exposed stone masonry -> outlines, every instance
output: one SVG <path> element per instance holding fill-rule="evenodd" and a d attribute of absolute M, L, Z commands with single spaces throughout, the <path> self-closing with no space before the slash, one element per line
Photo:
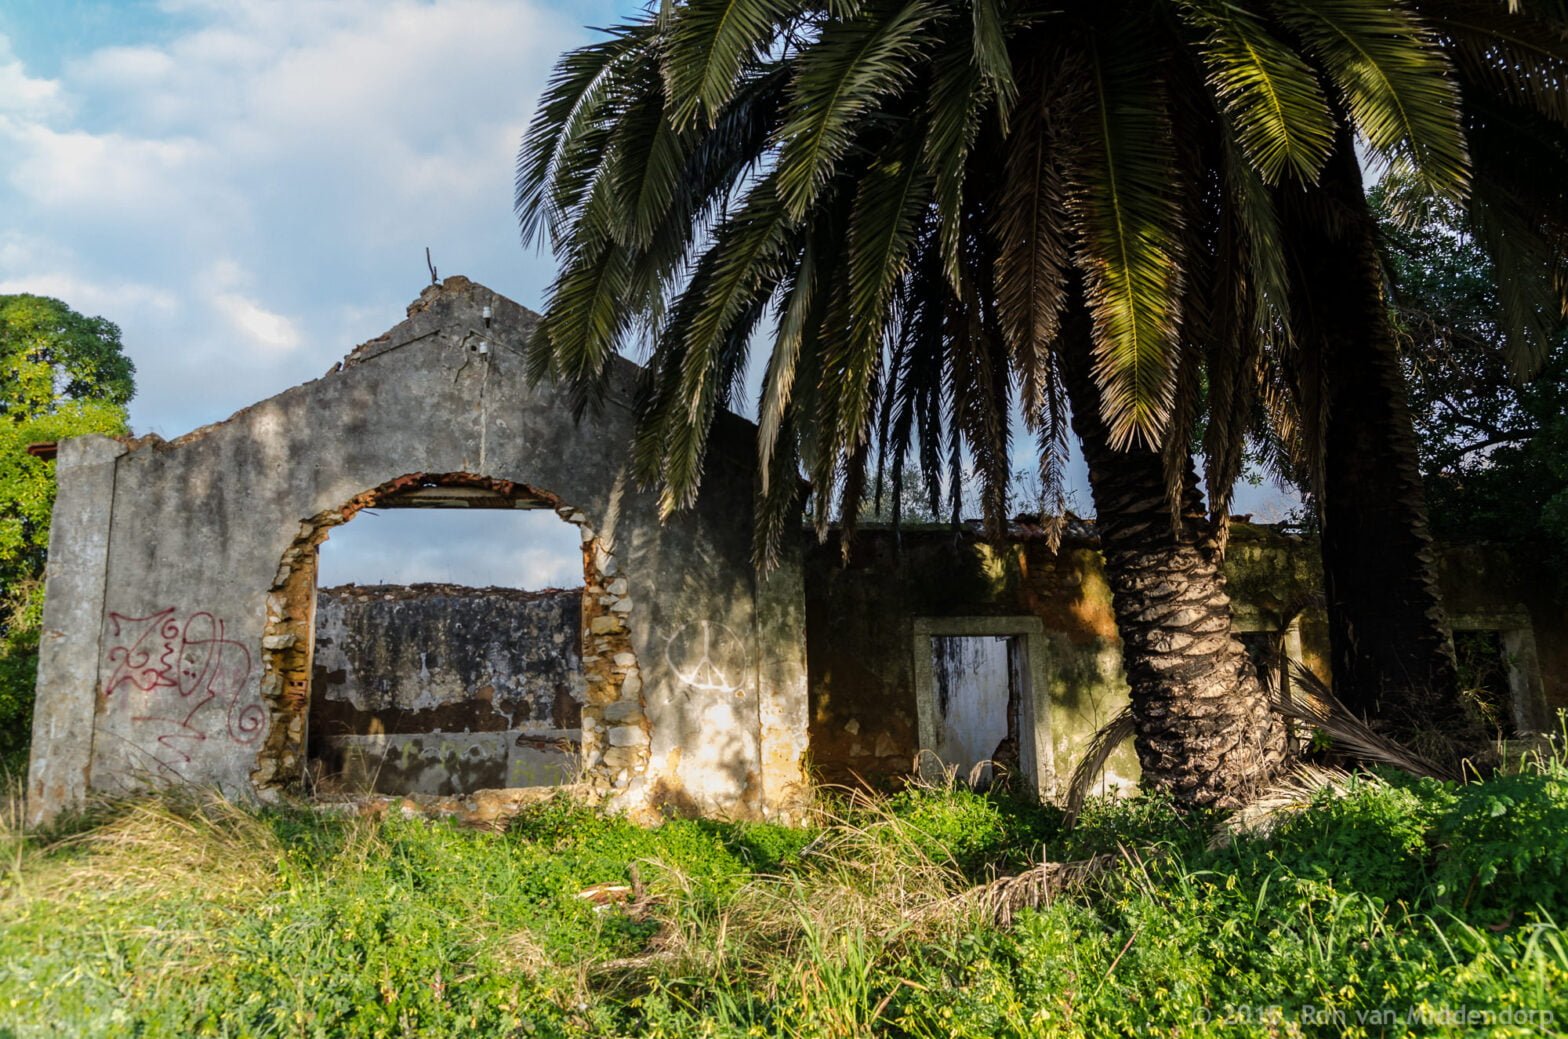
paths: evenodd
<path fill-rule="evenodd" d="M 624 789 L 648 767 L 649 732 L 642 693 L 643 681 L 628 629 L 633 608 L 628 574 L 623 574 L 612 550 L 588 524 L 586 515 L 542 490 L 464 473 L 430 474 L 414 473 L 388 482 L 302 523 L 298 534 L 284 554 L 267 601 L 267 622 L 262 641 L 262 700 L 273 716 L 251 777 L 259 789 L 289 787 L 303 777 L 306 750 L 304 743 L 313 667 L 311 630 L 317 550 L 332 528 L 350 520 L 361 509 L 381 505 L 413 490 L 435 487 L 475 487 L 493 491 L 499 498 L 549 504 L 563 520 L 579 527 L 584 564 L 582 603 L 582 666 L 585 689 L 581 714 L 582 786 L 598 795 Z"/>

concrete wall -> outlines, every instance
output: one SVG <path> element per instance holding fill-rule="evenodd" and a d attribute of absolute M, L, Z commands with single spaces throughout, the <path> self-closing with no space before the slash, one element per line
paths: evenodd
<path fill-rule="evenodd" d="M 533 591 L 424 584 L 409 586 L 348 586 L 318 591 L 307 748 L 315 791 L 466 794 L 476 790 L 561 784 L 574 780 L 581 761 L 581 717 L 586 687 L 581 658 L 581 589 Z"/>
<path fill-rule="evenodd" d="M 969 534 L 957 536 L 949 529 L 906 528 L 901 540 L 890 531 L 869 529 L 859 532 L 844 566 L 836 542 L 811 548 L 805 565 L 811 695 L 811 764 L 820 777 L 828 782 L 886 785 L 902 781 L 923 744 L 921 714 L 932 710 L 917 697 L 917 669 L 929 666 L 930 641 L 918 633 L 983 635 L 1021 633 L 1031 657 L 1033 713 L 1040 732 L 1033 781 L 1040 794 L 1052 796 L 1073 768 L 1087 739 L 1127 703 L 1111 599 L 1094 547 L 1071 541 L 1053 555 L 1041 539 L 1019 540 L 998 550 Z M 1131 786 L 1139 772 L 1130 744 L 1112 754 L 1101 787 Z M 1020 732 L 1027 735 L 1033 726 L 1021 719 Z"/>
<path fill-rule="evenodd" d="M 43 655 L 38 717 L 56 736 L 35 741 L 34 816 L 47 815 L 90 789 L 117 792 L 168 782 L 214 783 L 233 794 L 263 793 L 300 782 L 310 688 L 315 546 L 358 508 L 453 479 L 551 505 L 581 529 L 585 555 L 583 765 L 586 781 L 630 809 L 674 807 L 718 814 L 757 815 L 783 808 L 797 795 L 805 736 L 805 681 L 798 558 L 761 582 L 749 562 L 755 428 L 723 415 L 713 435 L 702 495 L 695 507 L 661 524 L 653 495 L 634 488 L 627 464 L 637 366 L 616 360 L 601 405 L 575 423 L 564 391 L 528 385 L 521 351 L 537 317 L 464 278 L 450 278 L 411 305 L 408 320 L 351 353 L 333 372 L 171 442 L 143 437 L 117 458 L 61 466 L 61 509 L 84 512 L 81 545 L 62 538 L 49 566 L 66 584 L 49 598 L 45 627 L 64 652 Z M 62 783 L 83 762 L 82 779 Z"/>
<path fill-rule="evenodd" d="M 947 528 L 911 527 L 901 533 L 871 527 L 857 534 L 846 565 L 836 541 L 809 549 L 806 562 L 812 766 L 824 781 L 894 785 L 906 777 L 931 725 L 921 726 L 923 654 L 930 649 L 915 636 L 930 629 L 973 635 L 1025 631 L 1020 622 L 1035 619 L 1041 634 L 1027 640 L 1037 674 L 1036 723 L 1041 727 L 1038 787 L 1047 797 L 1069 777 L 1091 735 L 1123 708 L 1127 695 L 1110 593 L 1091 534 L 1081 528 L 1052 553 L 1043 538 L 1022 532 L 1000 548 Z M 1502 631 L 1508 652 L 1518 729 L 1549 728 L 1554 710 L 1568 707 L 1568 616 L 1554 600 L 1548 583 L 1496 546 L 1447 547 L 1440 556 L 1444 598 L 1456 629 Z M 1331 673 L 1317 547 L 1311 539 L 1239 523 L 1234 526 L 1225 568 L 1238 632 L 1251 639 L 1274 635 L 1292 657 L 1326 679 Z M 1112 755 L 1101 786 L 1129 785 L 1139 773 L 1136 757 L 1128 743 Z"/>

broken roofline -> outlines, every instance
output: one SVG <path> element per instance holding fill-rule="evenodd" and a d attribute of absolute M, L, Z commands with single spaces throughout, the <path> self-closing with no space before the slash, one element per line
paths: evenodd
<path fill-rule="evenodd" d="M 287 393 L 307 387 L 359 365 L 387 355 L 451 329 L 440 324 L 423 323 L 418 319 L 441 303 L 458 301 L 466 297 L 489 297 L 492 302 L 466 308 L 471 314 L 457 311 L 464 322 L 465 343 L 477 358 L 480 344 L 503 348 L 520 364 L 526 360 L 527 341 L 541 318 L 539 314 L 494 290 L 463 275 L 453 275 L 425 288 L 406 309 L 406 319 L 381 334 L 358 344 L 319 378 L 295 385 L 169 440 L 154 432 L 114 438 L 134 451 L 144 447 L 177 447 L 202 438 Z M 612 404 L 635 412 L 638 385 L 649 369 L 624 355 L 616 354 L 610 358 L 602 393 L 589 407 Z M 757 427 L 754 422 L 726 408 L 719 407 L 715 420 L 722 433 L 709 439 L 710 460 L 727 460 L 736 457 L 732 447 L 738 439 L 754 445 Z M 755 451 L 748 451 L 744 463 L 750 467 Z"/>

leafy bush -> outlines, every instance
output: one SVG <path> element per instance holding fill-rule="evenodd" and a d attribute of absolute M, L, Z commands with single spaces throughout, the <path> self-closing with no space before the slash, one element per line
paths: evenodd
<path fill-rule="evenodd" d="M 1296 813 L 1280 827 L 1262 849 L 1267 865 L 1288 862 L 1293 875 L 1328 882 L 1338 890 L 1356 891 L 1385 903 L 1417 900 L 1428 883 L 1430 854 L 1428 835 L 1453 798 L 1447 787 L 1435 782 L 1393 783 L 1379 781 L 1354 781 L 1348 790 L 1339 795 L 1319 794 L 1308 810 Z"/>
<path fill-rule="evenodd" d="M 901 824 L 896 830 L 926 857 L 937 862 L 951 862 L 968 876 L 979 876 L 988 867 L 1030 862 L 1042 841 L 1060 831 L 1060 815 L 1053 810 L 1040 808 L 1008 797 L 986 796 L 962 787 L 949 788 L 915 786 L 896 793 L 876 808 Z"/>
<path fill-rule="evenodd" d="M 1461 788 L 1453 806 L 1436 824 L 1436 837 L 1442 848 L 1436 875 L 1436 891 L 1445 902 L 1489 920 L 1504 919 L 1538 908 L 1559 920 L 1568 920 L 1568 767 L 1559 759 L 1548 759 L 1537 768 L 1519 774 L 1499 776 Z"/>

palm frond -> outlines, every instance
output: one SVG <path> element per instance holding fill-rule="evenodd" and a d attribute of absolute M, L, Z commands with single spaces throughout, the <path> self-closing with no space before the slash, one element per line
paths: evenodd
<path fill-rule="evenodd" d="M 864 125 L 864 117 L 878 104 L 901 90 L 911 79 L 911 70 L 930 40 L 940 9 L 926 0 L 916 0 L 895 8 L 865 9 L 855 20 L 827 23 L 817 41 L 806 48 L 795 64 L 789 117 L 779 131 L 779 192 L 789 214 L 797 220 L 805 214 Z"/>
<path fill-rule="evenodd" d="M 694 502 L 700 480 L 708 432 L 717 407 L 731 394 L 751 334 L 783 274 L 782 259 L 790 247 L 791 226 L 785 218 L 771 176 L 763 178 L 749 192 L 743 204 L 715 229 L 713 242 L 672 307 L 666 330 L 655 352 L 654 383 L 643 417 L 634 456 L 644 480 L 656 471 L 661 485 L 661 511 L 665 516 Z"/>
<path fill-rule="evenodd" d="M 1448 780 L 1459 778 L 1452 771 L 1423 758 L 1396 741 L 1376 731 L 1335 697 L 1330 687 L 1310 669 L 1293 661 L 1290 667 L 1291 696 L 1275 696 L 1274 708 L 1286 717 L 1312 726 L 1329 737 L 1336 751 L 1366 763 L 1390 766 L 1412 775 Z"/>
<path fill-rule="evenodd" d="M 1163 81 L 1149 69 L 1147 39 L 1129 26 L 1114 41 L 1091 45 L 1089 67 L 1093 109 L 1087 118 L 1082 148 L 1073 151 L 1068 202 L 1082 235 L 1075 262 L 1084 275 L 1086 296 L 1093 315 L 1095 354 L 1094 373 L 1113 447 L 1120 450 L 1136 442 L 1160 443 L 1173 401 L 1183 267 L 1178 244 L 1182 216 L 1171 174 L 1176 164 Z"/>
<path fill-rule="evenodd" d="M 1007 420 L 1011 405 L 1009 368 L 1006 344 L 992 321 L 988 321 L 982 298 L 989 286 L 977 283 L 966 266 L 960 287 L 959 306 L 948 337 L 949 365 L 954 374 L 952 411 L 954 430 L 968 446 L 970 458 L 981 481 L 981 508 L 988 538 L 999 540 L 1006 534 L 1007 488 L 1011 474 Z M 977 274 L 987 271 L 987 265 L 981 262 Z"/>
<path fill-rule="evenodd" d="M 1421 14 L 1441 36 L 1459 71 L 1470 81 L 1558 123 L 1568 124 L 1568 24 L 1537 16 L 1537 5 L 1525 11 L 1504 11 L 1494 0 L 1421 0 Z"/>
<path fill-rule="evenodd" d="M 738 89 L 714 125 L 698 134 L 695 142 L 687 146 L 683 165 L 676 178 L 677 188 L 644 246 L 634 251 L 630 306 L 642 309 L 641 317 L 650 333 L 661 327 L 669 296 L 690 273 L 692 248 L 708 240 L 714 222 L 736 191 L 763 160 L 783 102 L 787 69 L 778 63 L 762 68 Z"/>
<path fill-rule="evenodd" d="M 712 127 L 733 97 L 737 84 L 743 82 L 742 70 L 774 42 L 781 30 L 789 25 L 800 6 L 780 0 L 687 0 L 671 7 L 664 38 L 668 41 L 662 66 L 669 97 L 669 118 L 674 127 L 686 128 L 702 121 Z"/>
<path fill-rule="evenodd" d="M 820 308 L 816 305 L 817 271 L 815 243 L 808 239 L 800 258 L 791 271 L 783 288 L 773 349 L 764 375 L 758 422 L 759 470 L 763 496 L 771 494 L 774 455 L 784 427 L 803 341 L 814 317 L 820 317 Z"/>
<path fill-rule="evenodd" d="M 1062 55 L 1052 55 L 1055 60 L 1038 60 L 1023 72 L 1029 93 L 1015 112 L 1007 140 L 1001 194 L 992 219 L 994 236 L 999 244 L 996 303 L 1003 333 L 1011 349 L 1014 368 L 1019 375 L 1024 418 L 1032 429 L 1039 429 L 1047 410 L 1047 389 L 1051 384 L 1050 349 L 1056 338 L 1061 312 L 1066 301 L 1067 271 L 1070 260 L 1063 213 L 1067 193 L 1063 169 L 1064 151 L 1070 139 L 1055 124 L 1062 112 L 1080 108 L 1084 94 L 1070 85 L 1081 82 L 1082 66 Z"/>
<path fill-rule="evenodd" d="M 916 455 L 930 513 L 936 515 L 940 481 L 940 455 L 943 384 L 943 328 L 946 300 L 951 290 L 943 275 L 939 248 L 933 240 L 935 236 L 928 228 L 916 249 L 899 324 L 899 340 L 893 355 L 897 362 L 886 381 L 889 408 L 882 453 L 891 459 L 893 517 L 895 524 L 901 521 L 906 464 L 912 452 Z"/>
<path fill-rule="evenodd" d="M 1130 705 L 1119 711 L 1112 719 L 1093 734 L 1083 756 L 1070 777 L 1064 800 L 1064 823 L 1069 827 L 1074 825 L 1091 790 L 1098 780 L 1111 754 L 1121 745 L 1133 738 L 1135 731 L 1134 717 Z"/>
<path fill-rule="evenodd" d="M 800 461 L 795 432 L 786 418 L 785 426 L 780 430 L 775 449 L 769 457 L 768 467 L 758 473 L 766 487 L 758 494 L 753 513 L 753 558 L 755 567 L 764 574 L 776 569 L 781 560 L 785 541 L 792 535 L 798 537 L 802 499 L 802 486 L 799 476 Z"/>
<path fill-rule="evenodd" d="M 859 443 L 869 430 L 877 379 L 895 287 L 907 270 L 917 232 L 930 201 L 931 178 L 919 161 L 920 135 L 911 133 L 905 140 L 892 142 L 860 179 L 848 228 L 848 267 L 841 311 L 829 317 L 837 333 L 823 338 L 823 421 L 843 450 Z"/>
<path fill-rule="evenodd" d="M 607 366 L 629 324 L 632 312 L 625 305 L 629 290 L 630 260 L 626 250 L 614 242 L 599 240 L 570 256 L 551 289 L 539 335 L 531 345 L 534 373 L 551 373 L 569 384 L 575 410 L 579 416 L 601 386 Z"/>
<path fill-rule="evenodd" d="M 927 131 L 923 159 L 933 178 L 935 204 L 938 218 L 945 275 L 955 290 L 959 280 L 960 223 L 964 204 L 963 191 L 970 154 L 978 133 L 981 114 L 994 93 L 978 62 L 979 38 L 972 35 L 942 49 L 933 58 L 934 73 L 927 105 Z"/>
<path fill-rule="evenodd" d="M 1290 817 L 1306 810 L 1323 798 L 1342 796 L 1356 784 L 1377 787 L 1385 784 L 1375 774 L 1366 772 L 1353 773 L 1345 770 L 1300 763 L 1271 785 L 1251 798 L 1240 808 L 1228 814 L 1215 830 L 1208 845 L 1211 850 L 1223 847 L 1240 837 L 1265 838 Z"/>
<path fill-rule="evenodd" d="M 1199 46 L 1209 82 L 1219 106 L 1226 114 L 1242 150 L 1266 183 L 1275 185 L 1288 172 L 1304 184 L 1313 181 L 1332 148 L 1334 118 L 1315 73 L 1299 55 L 1242 6 L 1226 0 L 1188 0 L 1179 6 L 1183 18 L 1205 35 Z"/>
<path fill-rule="evenodd" d="M 583 171 L 595 168 L 609 137 L 606 122 L 608 107 L 628 69 L 644 57 L 654 29 L 641 23 L 609 30 L 609 38 L 568 52 L 556 63 L 520 149 L 516 163 L 515 208 L 524 245 L 532 245 L 547 227 L 560 245 L 570 203 L 580 196 L 581 184 L 574 190 L 562 190 L 563 183 L 582 179 Z"/>
<path fill-rule="evenodd" d="M 1004 0 L 972 0 L 973 62 L 991 93 L 999 99 L 1001 115 L 1005 123 L 1006 113 L 1017 93 L 1007 36 L 1008 30 Z"/>
<path fill-rule="evenodd" d="M 647 248 L 681 192 L 693 135 L 676 130 L 666 115 L 662 85 L 656 69 L 648 68 L 643 82 L 634 87 L 634 99 L 615 128 L 608 192 L 612 200 L 610 211 L 601 218 L 606 224 L 603 231 L 634 251 Z"/>
<path fill-rule="evenodd" d="M 1435 194 L 1454 199 L 1463 198 L 1469 184 L 1469 156 L 1459 114 L 1458 90 L 1447 60 L 1429 28 L 1401 1 L 1371 4 L 1356 0 L 1271 0 L 1281 22 L 1300 37 L 1307 51 L 1318 61 L 1342 99 L 1358 132 L 1383 161 L 1406 159 Z"/>

